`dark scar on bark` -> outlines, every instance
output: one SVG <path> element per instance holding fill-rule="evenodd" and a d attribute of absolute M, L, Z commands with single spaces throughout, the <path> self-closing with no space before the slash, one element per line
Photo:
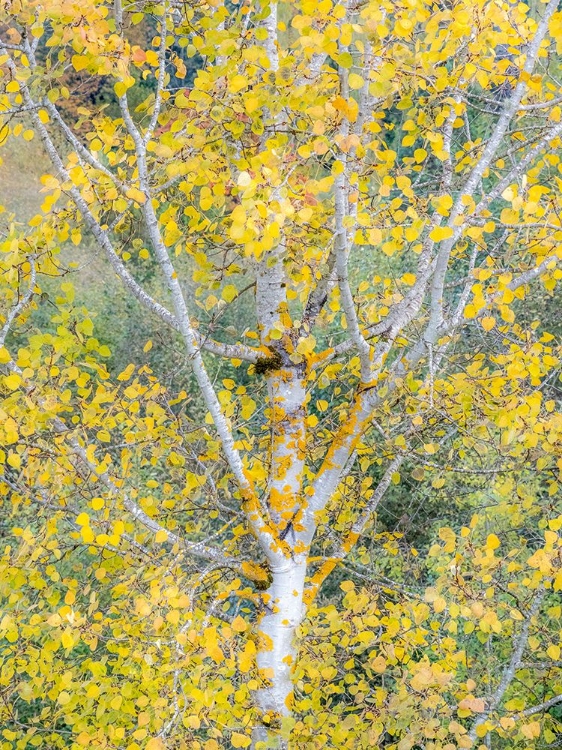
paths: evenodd
<path fill-rule="evenodd" d="M 272 371 L 279 370 L 283 363 L 281 356 L 277 352 L 273 356 L 267 357 L 259 358 L 254 365 L 256 375 L 262 375 Z"/>

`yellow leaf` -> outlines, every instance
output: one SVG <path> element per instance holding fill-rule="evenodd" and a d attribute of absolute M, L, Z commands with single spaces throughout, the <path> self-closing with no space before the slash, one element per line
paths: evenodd
<path fill-rule="evenodd" d="M 454 232 L 451 227 L 443 226 L 445 227 L 435 227 L 430 233 L 430 239 L 437 242 L 447 239 L 453 236 Z"/>
<path fill-rule="evenodd" d="M 124 391 L 124 395 L 128 398 L 132 400 L 138 397 L 138 392 L 135 387 L 131 385 L 127 387 Z"/>
<path fill-rule="evenodd" d="M 243 396 L 242 401 L 241 415 L 244 420 L 249 420 L 256 408 L 256 402 L 252 399 L 246 396 Z"/>
<path fill-rule="evenodd" d="M 340 160 L 335 160 L 332 166 L 332 170 L 331 170 L 333 175 L 338 175 L 344 172 L 344 165 L 342 161 Z"/>
<path fill-rule="evenodd" d="M 139 727 L 142 727 L 150 723 L 150 716 L 148 712 L 143 711 L 138 714 L 137 718 L 137 722 Z"/>
<path fill-rule="evenodd" d="M 314 336 L 310 335 L 304 338 L 300 338 L 296 348 L 296 351 L 301 355 L 308 356 L 313 353 L 316 345 L 316 340 Z"/>
<path fill-rule="evenodd" d="M 487 538 L 486 544 L 486 548 L 494 550 L 498 548 L 499 547 L 501 543 L 498 537 L 494 534 L 490 534 Z"/>
<path fill-rule="evenodd" d="M 89 65 L 89 61 L 88 57 L 81 55 L 73 55 L 71 60 L 73 68 L 78 72 L 85 69 Z"/>
<path fill-rule="evenodd" d="M 129 364 L 117 377 L 117 379 L 121 381 L 125 381 L 129 379 L 133 373 L 135 368 L 134 364 Z"/>
<path fill-rule="evenodd" d="M 359 75 L 355 73 L 351 73 L 348 78 L 348 83 L 350 88 L 355 90 L 363 88 L 364 83 L 364 79 Z"/>
<path fill-rule="evenodd" d="M 74 639 L 71 632 L 67 630 L 67 631 L 63 632 L 61 636 L 61 643 L 65 649 L 69 649 L 73 647 L 74 643 Z"/>
<path fill-rule="evenodd" d="M 165 746 L 163 742 L 160 738 L 151 738 L 146 745 L 145 750 L 165 750 Z"/>
<path fill-rule="evenodd" d="M 383 673 L 386 669 L 387 663 L 383 656 L 379 655 L 370 663 L 373 669 L 378 673 Z"/>
<path fill-rule="evenodd" d="M 258 108 L 260 104 L 258 97 L 254 95 L 249 94 L 249 95 L 244 96 L 244 105 L 247 113 L 250 114 Z"/>
<path fill-rule="evenodd" d="M 439 596 L 438 596 L 434 599 L 433 604 L 434 612 L 439 613 L 445 610 L 447 605 L 446 601 L 443 597 Z"/>
<path fill-rule="evenodd" d="M 248 737 L 237 732 L 233 732 L 231 736 L 231 741 L 232 747 L 237 748 L 243 748 L 248 747 L 251 743 L 251 739 Z"/>
<path fill-rule="evenodd" d="M 523 724 L 520 729 L 521 732 L 527 739 L 531 740 L 539 737 L 541 730 L 541 725 L 538 721 L 534 721 L 527 724 Z"/>
<path fill-rule="evenodd" d="M 155 541 L 159 543 L 162 543 L 167 541 L 168 537 L 168 533 L 164 530 L 159 530 L 155 535 Z"/>
<path fill-rule="evenodd" d="M 158 56 L 158 54 L 153 50 L 147 50 L 145 53 L 145 58 L 147 63 L 150 65 L 154 67 L 158 66 L 159 61 Z"/>
<path fill-rule="evenodd" d="M 227 302 L 232 302 L 237 296 L 238 292 L 235 286 L 231 284 L 224 286 L 221 296 Z"/>
<path fill-rule="evenodd" d="M 128 87 L 127 86 L 124 82 L 120 81 L 120 82 L 115 83 L 114 88 L 116 94 L 119 98 L 125 95 L 126 92 Z"/>
<path fill-rule="evenodd" d="M 132 200 L 136 201 L 137 203 L 142 204 L 146 201 L 146 197 L 143 191 L 135 187 L 130 187 L 126 192 L 126 196 Z"/>
<path fill-rule="evenodd" d="M 487 316 L 482 318 L 481 323 L 485 331 L 489 331 L 495 327 L 496 323 L 496 319 L 492 316 Z"/>
<path fill-rule="evenodd" d="M 248 83 L 246 78 L 241 75 L 235 75 L 230 79 L 229 84 L 229 89 L 232 93 L 236 93 L 246 87 Z"/>
<path fill-rule="evenodd" d="M 12 373 L 4 378 L 4 384 L 12 391 L 17 389 L 21 383 L 21 379 L 20 375 L 16 373 Z"/>
<path fill-rule="evenodd" d="M 245 171 L 241 171 L 238 177 L 237 184 L 241 187 L 247 187 L 252 184 L 252 179 L 250 174 Z"/>
<path fill-rule="evenodd" d="M 433 673 L 429 666 L 423 666 L 413 677 L 411 680 L 411 685 L 416 690 L 423 690 L 435 681 Z"/>
<path fill-rule="evenodd" d="M 472 697 L 469 696 L 460 701 L 459 706 L 460 709 L 468 709 L 473 712 L 478 713 L 485 711 L 485 703 L 483 699 Z"/>
<path fill-rule="evenodd" d="M 92 529 L 88 526 L 83 526 L 81 530 L 81 536 L 84 543 L 89 544 L 94 541 L 95 535 Z"/>
<path fill-rule="evenodd" d="M 443 195 L 437 198 L 432 201 L 438 213 L 443 216 L 446 216 L 453 204 L 453 200 L 452 196 L 448 195 Z M 447 229 L 445 227 L 438 229 Z"/>
<path fill-rule="evenodd" d="M 7 463 L 12 467 L 18 470 L 21 466 L 21 458 L 19 454 L 15 453 L 10 453 L 10 454 L 7 459 Z"/>
<path fill-rule="evenodd" d="M 243 574 L 252 581 L 267 582 L 268 580 L 268 575 L 267 571 L 263 566 L 250 562 L 243 562 L 241 566 Z"/>
<path fill-rule="evenodd" d="M 239 615 L 235 617 L 231 624 L 232 629 L 236 632 L 240 633 L 244 632 L 247 628 L 247 624 L 242 617 Z"/>

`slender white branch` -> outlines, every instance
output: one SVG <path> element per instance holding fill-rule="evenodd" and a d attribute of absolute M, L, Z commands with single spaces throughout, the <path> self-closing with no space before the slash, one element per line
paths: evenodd
<path fill-rule="evenodd" d="M 521 274 L 512 280 L 507 286 L 512 291 L 531 282 L 559 264 L 561 260 L 556 254 L 551 256 L 548 256 L 537 266 Z"/>
<path fill-rule="evenodd" d="M 180 549 L 200 557 L 215 561 L 219 561 L 232 567 L 240 568 L 240 562 L 236 560 L 230 560 L 219 550 L 209 547 L 202 542 L 190 544 L 184 539 L 161 525 L 147 514 L 116 484 L 107 471 L 99 472 L 94 464 L 89 459 L 86 451 L 74 435 L 69 435 L 70 431 L 60 418 L 55 416 L 49 419 L 56 433 L 64 437 L 69 436 L 67 441 L 72 455 L 77 459 L 78 463 L 77 469 L 84 478 L 90 475 L 95 476 L 113 496 L 122 501 L 124 507 L 133 517 L 150 531 L 156 533 L 163 531 L 167 534 L 168 542 L 178 545 Z M 22 369 L 11 359 L 5 366 L 11 371 L 23 376 Z M 24 383 L 23 388 L 29 397 L 34 393 L 35 389 L 33 384 L 28 385 Z M 39 399 L 39 405 L 43 401 Z"/>
<path fill-rule="evenodd" d="M 361 377 L 363 382 L 368 382 L 371 378 L 370 352 L 371 348 L 361 332 L 354 301 L 349 284 L 348 273 L 348 261 L 347 232 L 344 223 L 346 202 L 346 184 L 345 171 L 337 176 L 335 184 L 335 217 L 336 233 L 334 238 L 335 256 L 335 265 L 342 306 L 345 315 L 350 338 L 358 352 L 361 363 Z"/>
<path fill-rule="evenodd" d="M 520 105 L 519 110 L 522 111 L 530 111 L 540 109 L 550 108 L 558 105 L 562 103 L 562 97 L 543 102 L 537 102 L 529 104 L 524 105 Z"/>
<path fill-rule="evenodd" d="M 167 22 L 168 14 L 164 12 L 160 25 L 159 66 L 154 105 L 150 121 L 143 138 L 145 144 L 150 140 L 158 123 L 158 118 L 160 114 L 162 102 L 162 96 L 165 83 L 166 70 L 167 32 Z"/>
<path fill-rule="evenodd" d="M 32 120 L 44 145 L 46 151 L 62 182 L 67 183 L 67 190 L 84 218 L 89 229 L 99 245 L 104 251 L 114 271 L 126 287 L 141 304 L 175 330 L 180 332 L 180 327 L 176 318 L 168 309 L 152 298 L 144 288 L 140 286 L 127 269 L 124 263 L 117 253 L 107 230 L 103 229 L 78 189 L 72 182 L 59 153 L 47 129 L 38 116 L 36 111 L 39 106 L 33 103 L 27 86 L 22 85 L 24 96 L 29 103 L 28 109 L 32 111 Z M 255 363 L 261 355 L 259 351 L 242 344 L 226 344 L 215 341 L 196 331 L 194 334 L 199 347 L 219 356 L 232 359 L 238 359 Z M 81 144 L 59 115 L 57 110 L 53 107 L 50 112 L 59 123 L 72 144 L 76 149 L 80 148 L 83 156 L 89 155 L 88 162 L 94 169 L 99 169 L 111 179 L 118 182 L 114 175 L 103 167 Z M 127 187 L 125 183 L 121 183 L 122 189 Z"/>
<path fill-rule="evenodd" d="M 130 186 L 123 182 L 90 152 L 81 142 L 62 117 L 57 107 L 52 103 L 47 100 L 42 104 L 59 126 L 67 140 L 75 150 L 82 163 L 87 163 L 94 169 L 102 173 L 107 177 L 124 193 L 128 190 Z"/>
<path fill-rule="evenodd" d="M 372 518 L 385 494 L 390 486 L 393 476 L 398 470 L 405 459 L 404 453 L 400 453 L 395 456 L 386 469 L 371 497 L 357 518 L 352 525 L 349 534 L 350 543 L 346 545 L 345 543 L 340 545 L 334 556 L 342 560 L 350 551 L 352 545 L 362 535 L 365 529 Z"/>
<path fill-rule="evenodd" d="M 162 238 L 149 184 L 145 143 L 131 116 L 126 95 L 119 98 L 122 115 L 127 128 L 135 144 L 140 186 L 145 198 L 142 208 L 146 228 L 156 257 L 171 295 L 173 302 L 180 332 L 204 401 L 211 415 L 229 466 L 239 486 L 247 505 L 247 515 L 250 525 L 264 552 L 270 561 L 275 561 L 284 555 L 270 526 L 268 521 L 263 515 L 255 499 L 254 491 L 245 469 L 239 452 L 235 446 L 231 429 L 223 413 L 213 385 L 205 366 L 178 277 Z"/>
<path fill-rule="evenodd" d="M 271 70 L 277 71 L 279 67 L 279 55 L 277 43 L 278 6 L 276 0 L 270 0 L 269 5 L 269 14 L 263 23 L 263 25 L 267 33 L 265 42 L 265 46 L 270 65 Z"/>
<path fill-rule="evenodd" d="M 34 256 L 30 256 L 28 258 L 31 268 L 29 287 L 23 296 L 19 300 L 10 310 L 7 315 L 3 326 L 0 332 L 0 347 L 4 346 L 6 338 L 9 332 L 14 319 L 18 316 L 29 303 L 33 295 L 36 282 L 36 269 Z"/>
<path fill-rule="evenodd" d="M 203 362 L 197 336 L 192 327 L 180 284 L 160 234 L 157 217 L 151 199 L 146 158 L 146 146 L 130 115 L 126 97 L 120 97 L 120 105 L 124 120 L 136 146 L 141 188 L 146 197 L 142 207 L 148 233 L 175 305 L 177 323 L 204 399 L 214 421 L 226 457 L 246 501 L 250 501 L 251 509 L 246 513 L 251 526 L 265 554 L 271 559 L 284 558 L 276 538 L 256 504 L 252 501 L 254 494 L 238 451 L 234 446 L 234 440 Z M 102 230 L 77 187 L 71 186 L 70 193 L 96 239 L 107 254 L 116 272 L 122 271 L 122 267 L 106 232 Z M 70 184 L 69 176 L 46 128 L 37 113 L 33 111 L 32 119 L 48 154 L 62 179 Z M 153 308 L 154 302 L 128 275 L 131 291 L 141 292 L 146 304 Z M 21 88 L 26 106 L 33 103 L 28 87 L 22 82 Z M 15 72 L 15 65 L 10 57 L 7 64 Z"/>
<path fill-rule="evenodd" d="M 509 663 L 506 665 L 499 683 L 488 703 L 486 710 L 480 714 L 474 722 L 470 730 L 468 735 L 473 742 L 476 739 L 478 727 L 485 723 L 488 718 L 500 705 L 506 692 L 510 686 L 520 665 L 527 643 L 530 628 L 532 620 L 538 614 L 547 589 L 541 588 L 535 595 L 531 606 L 526 616 L 518 636 L 515 641 L 514 646 Z"/>
<path fill-rule="evenodd" d="M 116 28 L 119 33 L 121 33 L 123 24 L 123 13 L 122 4 L 121 0 L 114 0 L 114 15 Z"/>
<path fill-rule="evenodd" d="M 510 717 L 515 720 L 519 720 L 545 711 L 558 704 L 562 703 L 562 694 L 554 697 L 540 704 L 525 709 Z"/>
<path fill-rule="evenodd" d="M 452 237 L 442 243 L 436 261 L 431 288 L 431 300 L 430 325 L 428 329 L 429 340 L 434 343 L 439 328 L 443 320 L 443 302 L 444 285 L 451 252 L 462 233 L 465 225 L 464 221 L 458 221 L 463 214 L 463 198 L 473 194 L 500 147 L 502 141 L 528 87 L 528 79 L 534 68 L 542 42 L 547 32 L 550 19 L 558 6 L 558 0 L 550 0 L 529 46 L 521 77 L 512 94 L 505 104 L 493 130 L 477 162 L 465 183 L 461 188 L 449 216 L 448 225 L 453 231 Z"/>
<path fill-rule="evenodd" d="M 450 112 L 445 122 L 443 133 L 443 151 L 447 154 L 446 158 L 443 162 L 443 191 L 447 193 L 451 189 L 453 173 L 453 166 L 451 157 L 453 129 L 457 116 L 455 105 L 452 103 Z M 459 104 L 461 100 L 459 95 L 455 99 L 455 103 Z"/>

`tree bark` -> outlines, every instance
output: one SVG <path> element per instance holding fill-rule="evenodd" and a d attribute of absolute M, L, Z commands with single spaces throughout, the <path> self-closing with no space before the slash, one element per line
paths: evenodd
<path fill-rule="evenodd" d="M 280 732 L 280 725 L 283 718 L 290 716 L 293 697 L 293 672 L 297 656 L 296 631 L 303 618 L 305 612 L 303 602 L 304 586 L 306 571 L 306 558 L 302 556 L 287 561 L 284 567 L 272 571 L 273 579 L 269 589 L 263 594 L 263 611 L 258 624 L 258 637 L 257 664 L 264 686 L 256 692 L 256 702 L 262 714 L 262 724 L 256 727 L 253 734 L 253 748 L 266 746 L 283 750 L 288 747 L 287 740 L 283 738 Z"/>

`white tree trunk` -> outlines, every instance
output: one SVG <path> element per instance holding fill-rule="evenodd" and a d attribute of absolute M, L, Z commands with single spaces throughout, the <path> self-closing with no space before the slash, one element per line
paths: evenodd
<path fill-rule="evenodd" d="M 256 728 L 254 732 L 254 747 L 257 742 L 268 742 L 268 747 L 285 748 L 289 746 L 278 734 L 279 725 L 282 718 L 290 715 L 293 696 L 293 672 L 297 655 L 296 631 L 304 615 L 303 595 L 306 570 L 306 558 L 300 557 L 288 561 L 284 567 L 272 571 L 273 579 L 269 589 L 263 594 L 264 610 L 258 625 L 258 642 L 257 663 L 264 685 L 256 694 L 256 700 L 264 718 L 263 726 Z"/>

